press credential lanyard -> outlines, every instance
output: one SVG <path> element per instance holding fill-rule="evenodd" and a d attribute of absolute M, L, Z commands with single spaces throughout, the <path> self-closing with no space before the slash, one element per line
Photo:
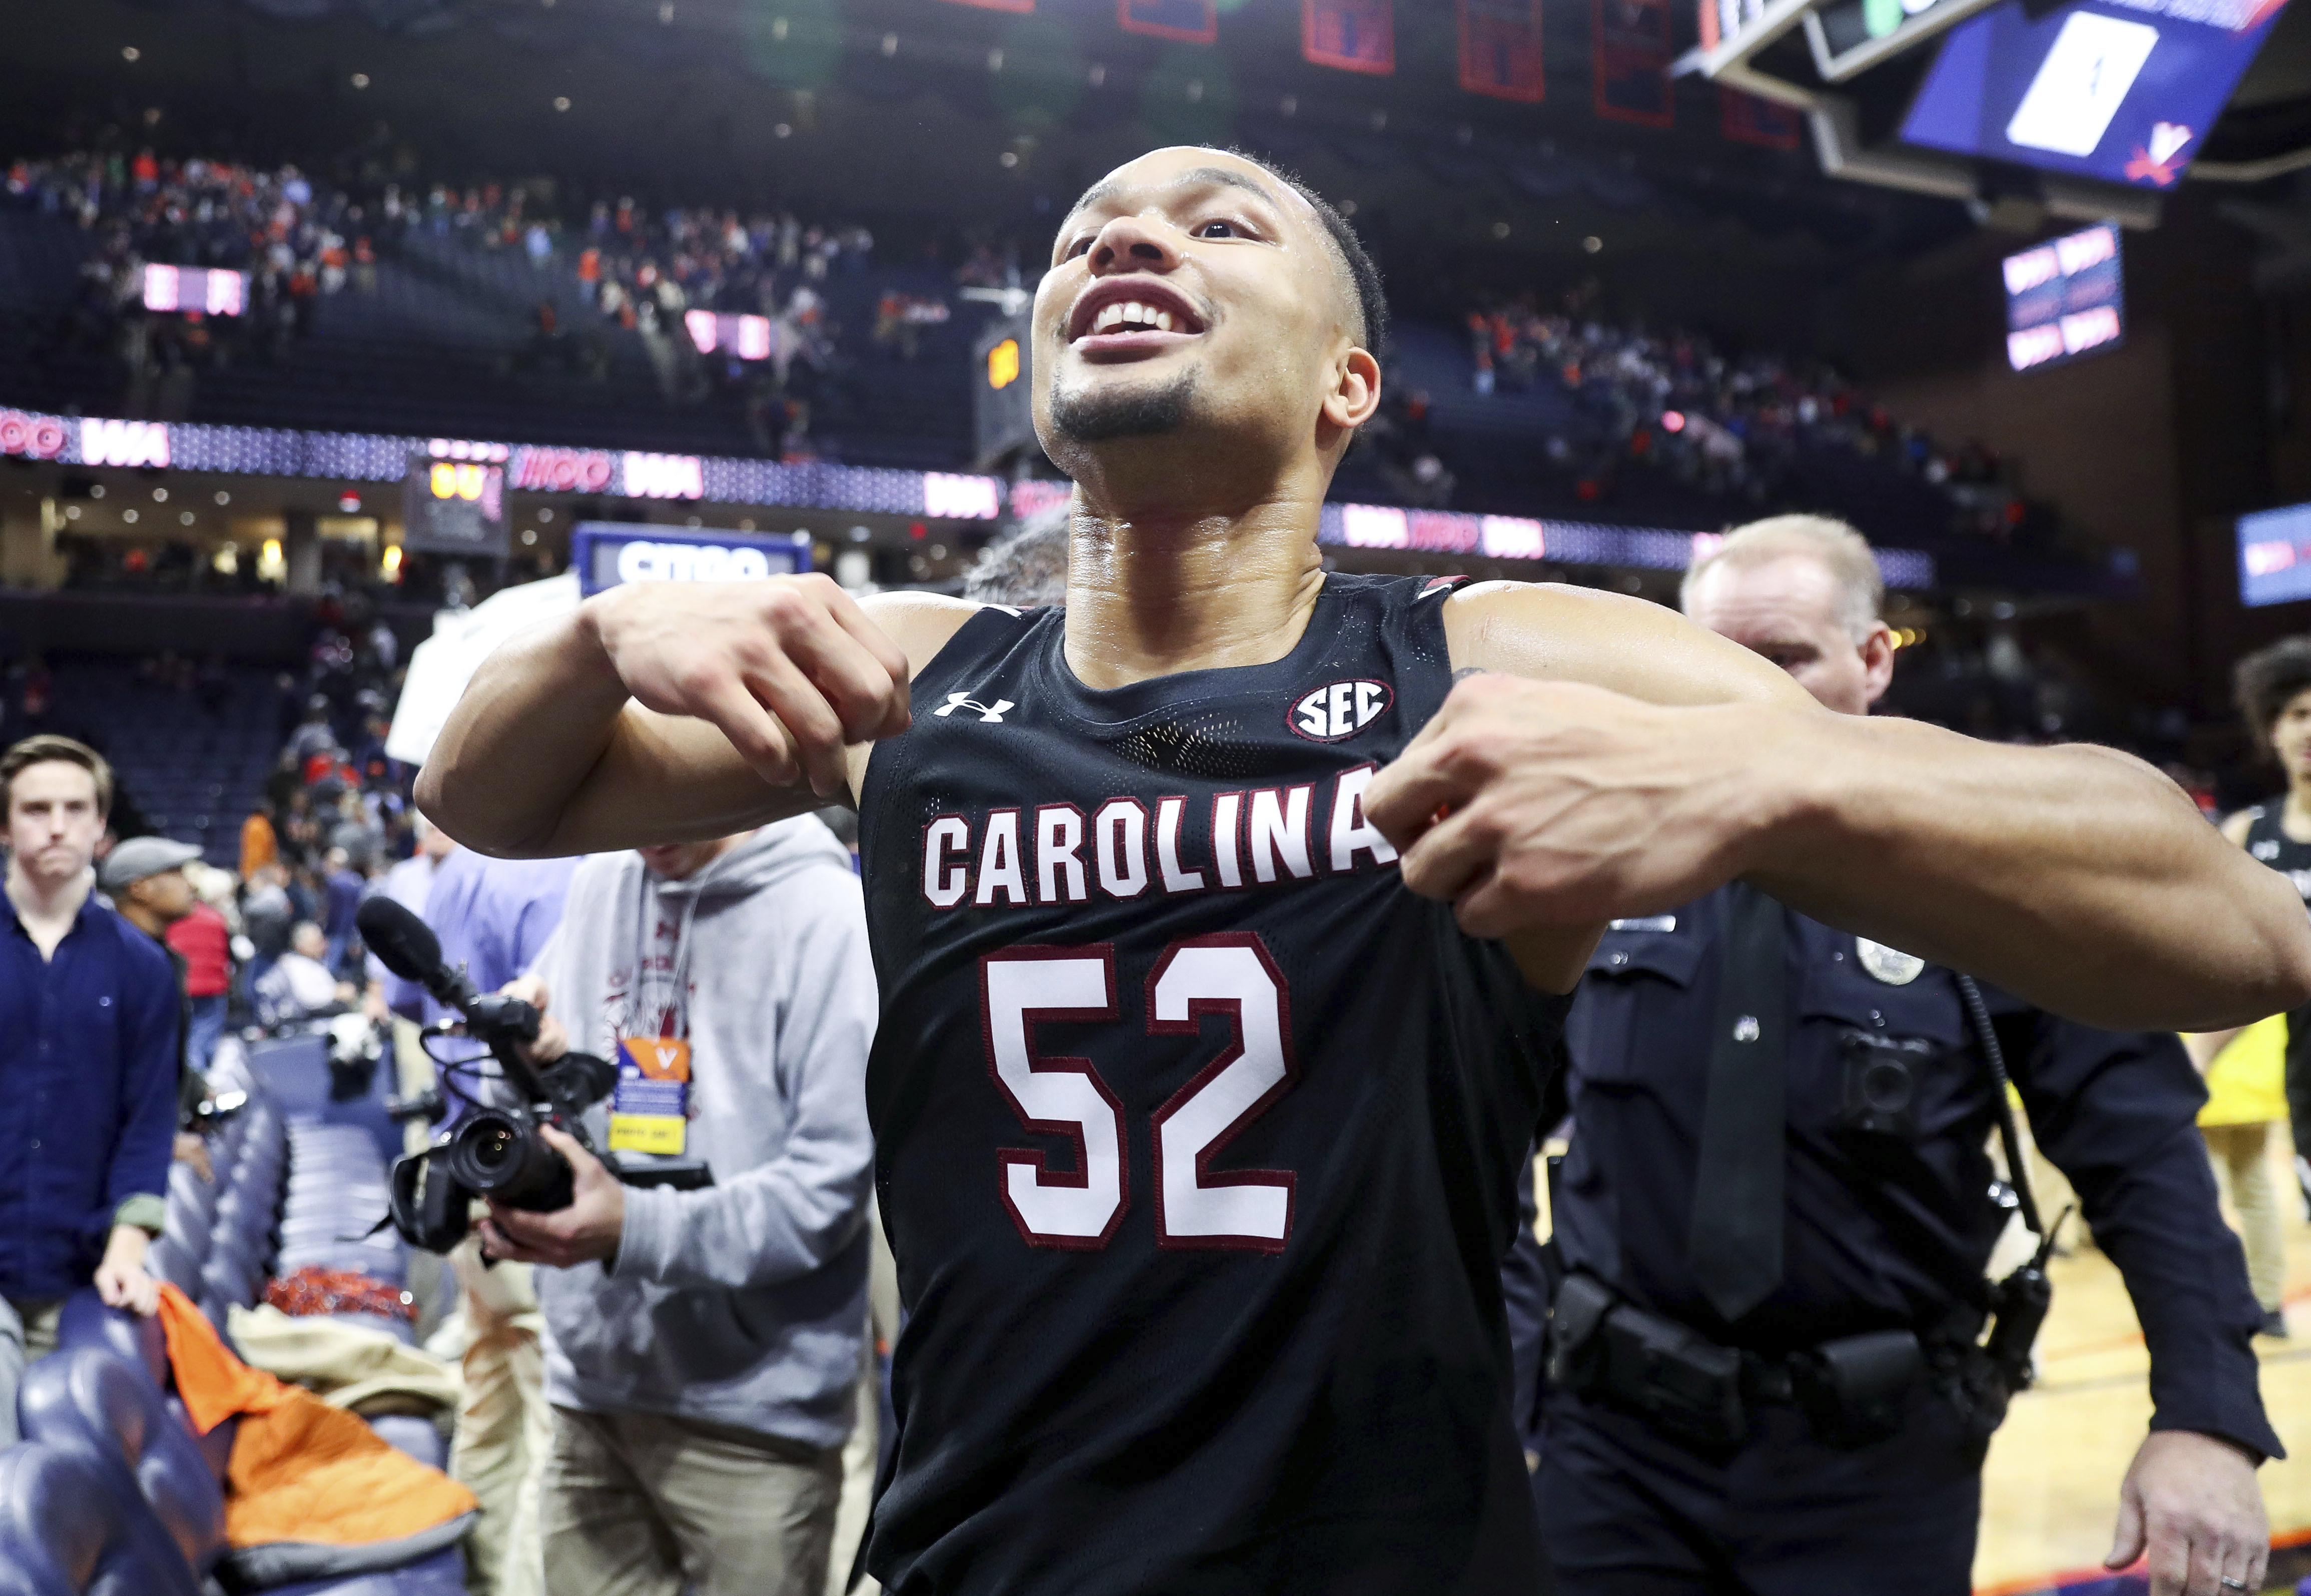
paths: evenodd
<path fill-rule="evenodd" d="M 689 894 L 678 921 L 663 1003 L 651 1004 L 660 900 L 646 867 L 641 882 L 636 961 L 632 990 L 617 1049 L 618 1081 L 611 1103 L 608 1145 L 612 1151 L 679 1157 L 685 1153 L 692 1071 L 691 1049 L 686 1036 L 687 968 L 691 927 L 701 894 L 695 889 Z M 646 1029 L 655 1015 L 656 1034 Z"/>

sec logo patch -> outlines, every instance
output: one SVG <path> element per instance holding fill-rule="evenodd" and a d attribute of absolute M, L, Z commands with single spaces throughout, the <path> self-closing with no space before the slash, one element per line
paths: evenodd
<path fill-rule="evenodd" d="M 1385 682 L 1365 679 L 1338 682 L 1316 688 L 1295 701 L 1287 713 L 1287 726 L 1295 735 L 1309 740 L 1327 743 L 1346 740 L 1385 713 L 1392 703 L 1392 690 Z"/>

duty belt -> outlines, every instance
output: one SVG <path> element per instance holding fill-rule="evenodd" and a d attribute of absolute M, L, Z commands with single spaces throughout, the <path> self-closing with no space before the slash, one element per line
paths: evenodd
<path fill-rule="evenodd" d="M 1858 1446 L 1892 1434 L 1899 1426 L 1906 1399 L 1931 1374 L 1968 1384 L 1971 1338 L 1959 1327 L 1925 1338 L 1907 1328 L 1837 1338 L 1777 1357 L 1717 1344 L 1679 1321 L 1639 1308 L 1590 1275 L 1575 1272 L 1563 1280 L 1550 1316 L 1548 1374 L 1552 1384 L 1578 1397 L 1630 1412 L 1670 1438 L 1709 1449 L 1738 1446 L 1749 1435 L 1750 1409 L 1760 1405 L 1792 1404 L 1801 1409 L 1816 1438 L 1833 1446 Z"/>

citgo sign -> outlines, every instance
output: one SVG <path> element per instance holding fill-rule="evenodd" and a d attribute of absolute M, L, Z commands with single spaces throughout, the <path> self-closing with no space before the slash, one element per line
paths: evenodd
<path fill-rule="evenodd" d="M 811 565 L 808 536 L 677 531 L 637 524 L 583 523 L 572 530 L 572 565 L 580 573 L 582 591 L 589 595 L 628 582 L 657 580 L 738 581 L 807 571 Z"/>

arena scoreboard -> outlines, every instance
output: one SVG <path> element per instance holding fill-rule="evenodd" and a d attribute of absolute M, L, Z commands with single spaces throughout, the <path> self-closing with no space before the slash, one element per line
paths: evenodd
<path fill-rule="evenodd" d="M 972 347 L 976 458 L 982 470 L 1033 440 L 1029 351 L 1031 344 L 1028 318 L 1022 315 L 998 318 L 982 330 Z"/>
<path fill-rule="evenodd" d="M 505 499 L 507 446 L 501 445 L 445 446 L 439 451 L 412 452 L 405 484 L 404 546 L 410 551 L 489 559 L 503 558 L 509 551 Z"/>
<path fill-rule="evenodd" d="M 2122 241 L 2119 229 L 2112 223 L 2100 223 L 2006 257 L 2001 264 L 2008 312 L 2007 353 L 2010 368 L 2017 371 L 2062 362 L 2087 353 L 2116 347 L 2124 336 Z"/>

